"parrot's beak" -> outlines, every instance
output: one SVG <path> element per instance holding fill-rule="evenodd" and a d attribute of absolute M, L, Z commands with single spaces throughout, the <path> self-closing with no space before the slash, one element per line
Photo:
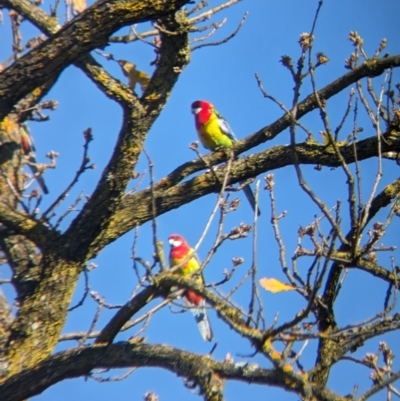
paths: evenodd
<path fill-rule="evenodd" d="M 192 113 L 196 115 L 197 114 L 202 110 L 200 107 L 198 108 L 192 108 Z"/>

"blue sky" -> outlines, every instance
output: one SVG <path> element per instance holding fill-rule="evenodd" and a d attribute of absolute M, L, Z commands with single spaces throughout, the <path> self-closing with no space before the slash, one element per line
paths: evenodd
<path fill-rule="evenodd" d="M 163 112 L 150 131 L 144 146 L 155 165 L 155 179 L 159 179 L 183 163 L 196 157 L 188 147 L 196 137 L 190 105 L 194 100 L 203 99 L 211 101 L 229 122 L 239 139 L 250 135 L 281 116 L 281 109 L 262 97 L 253 74 L 259 74 L 267 91 L 290 107 L 294 85 L 288 72 L 279 62 L 282 55 L 290 55 L 295 62 L 300 53 L 298 42 L 300 33 L 310 31 L 317 3 L 310 0 L 282 0 L 278 2 L 257 0 L 242 2 L 215 16 L 217 22 L 227 17 L 227 22 L 213 39 L 220 40 L 234 30 L 246 11 L 250 13 L 238 35 L 226 44 L 194 51 L 190 65 L 183 72 Z M 43 209 L 52 202 L 74 175 L 81 161 L 84 130 L 91 126 L 94 136 L 89 155 L 98 169 L 87 171 L 59 211 L 64 211 L 81 191 L 89 196 L 111 154 L 121 123 L 121 109 L 109 100 L 76 67 L 69 67 L 62 74 L 54 88 L 46 98 L 59 101 L 59 105 L 48 123 L 30 123 L 31 131 L 35 139 L 38 159 L 44 162 L 47 151 L 54 150 L 60 153 L 57 169 L 46 172 L 45 178 L 51 193 L 44 199 Z M 400 2 L 393 0 L 374 1 L 370 0 L 327 0 L 322 8 L 315 33 L 314 54 L 320 50 L 330 58 L 329 64 L 319 68 L 316 77 L 318 86 L 322 87 L 345 73 L 344 61 L 354 49 L 347 38 L 350 31 L 357 31 L 363 37 L 367 54 L 372 55 L 383 37 L 388 39 L 386 52 L 392 55 L 400 53 L 399 28 Z M 154 369 L 140 369 L 123 382 L 99 384 L 91 380 L 75 379 L 54 386 L 35 398 L 39 400 L 140 399 L 146 391 L 154 390 L 161 400 L 197 400 L 199 395 L 184 388 L 181 380 L 170 373 Z M 136 278 L 132 269 L 131 250 L 134 232 L 130 232 L 102 251 L 94 261 L 98 266 L 90 275 L 90 287 L 112 304 L 123 304 L 128 300 L 136 284 Z M 277 213 L 287 210 L 287 217 L 279 222 L 286 246 L 288 264 L 296 246 L 298 227 L 310 224 L 318 212 L 308 197 L 299 189 L 293 166 L 275 171 Z M 349 271 L 335 309 L 340 326 L 363 321 L 381 310 L 387 286 L 359 271 Z M 211 346 L 202 342 L 190 313 L 176 314 L 166 308 L 154 316 L 146 332 L 147 342 L 169 344 L 194 352 L 208 353 Z M 158 218 L 159 236 L 167 248 L 167 238 L 172 233 L 180 233 L 193 245 L 198 241 L 216 201 L 216 195 L 210 195 Z M 270 207 L 268 193 L 261 190 L 257 257 L 260 275 L 285 280 L 279 264 L 277 248 L 270 223 Z M 246 259 L 232 283 L 220 290 L 227 292 L 251 265 L 251 236 L 244 240 L 227 243 L 215 256 L 205 271 L 206 282 L 220 281 L 224 268 L 231 268 L 231 258 L 240 256 Z M 316 171 L 310 166 L 302 169 L 310 185 L 330 208 L 341 197 L 345 211 L 346 179 L 341 169 Z M 252 354 L 249 344 L 230 331 L 211 310 L 210 317 L 218 346 L 213 356 L 222 360 L 229 351 L 236 361 L 246 360 L 270 367 L 264 358 L 242 358 L 237 356 Z M 355 384 L 359 384 L 359 395 L 370 386 L 368 370 L 345 361 L 333 369 L 329 384 L 331 389 L 343 395 L 351 393 Z M 271 294 L 261 290 L 267 323 L 271 324 L 275 315 L 279 313 L 279 324 L 292 318 L 304 304 L 304 300 L 296 293 Z M 277 389 L 237 383 L 227 383 L 225 396 L 227 400 L 236 401 L 264 396 L 286 400 L 297 400 L 296 396 Z M 104 50 L 136 64 L 150 75 L 154 70 L 149 64 L 155 56 L 150 47 L 137 42 L 129 45 L 111 45 Z M 90 298 L 85 306 L 71 313 L 63 332 L 88 330 L 96 306 Z M 240 209 L 226 218 L 225 233 L 243 221 L 251 223 L 252 211 L 241 193 L 233 193 L 242 200 Z M 139 228 L 137 255 L 151 260 L 153 249 L 150 223 Z M 328 103 L 331 125 L 337 127 L 345 109 L 350 88 Z M 362 163 L 364 197 L 369 195 L 377 169 L 377 160 Z M 303 121 L 319 141 L 318 132 L 323 129 L 318 113 L 313 111 Z M 0 29 L 0 60 L 5 60 L 9 33 L 7 17 Z M 215 237 L 217 224 L 213 224 L 198 253 L 201 258 L 205 257 Z M 388 231 L 383 242 L 387 246 L 398 244 L 399 223 L 395 221 Z M 384 161 L 384 177 L 379 189 L 395 178 L 399 167 Z M 290 142 L 288 132 L 284 132 L 271 142 L 262 144 L 251 152 Z M 304 353 L 304 366 L 309 369 L 315 360 L 316 343 L 310 343 Z M 125 83 L 124 77 L 116 64 L 94 55 L 108 70 Z M 246 284 L 234 297 L 234 301 L 246 307 L 249 301 L 249 288 Z M 147 161 L 143 157 L 135 170 L 145 175 L 140 188 L 145 188 L 149 182 Z M 367 352 L 376 352 L 379 343 L 375 338 L 353 355 L 361 358 Z M 392 333 L 384 337 L 395 353 L 400 353 L 398 333 Z M 365 131 L 361 135 L 369 136 L 373 133 L 371 122 L 359 120 Z M 95 329 L 101 329 L 113 313 L 104 312 Z M 73 305 L 80 299 L 83 289 L 82 279 L 77 287 Z M 118 335 L 117 341 L 127 339 L 135 333 L 134 329 Z M 305 276 L 309 260 L 299 263 L 299 272 Z M 310 84 L 305 84 L 301 91 L 302 99 L 310 93 Z M 5 267 L 0 267 L 0 275 L 5 278 L 9 273 Z M 61 343 L 58 350 L 70 347 L 73 343 Z M 12 289 L 3 286 L 7 295 L 12 298 Z M 344 225 L 348 224 L 347 213 L 343 212 Z M 379 221 L 385 221 L 386 212 L 379 215 Z M 31 31 L 24 27 L 25 40 Z M 397 265 L 400 254 L 395 251 Z M 211 7 L 219 2 L 210 0 Z"/>

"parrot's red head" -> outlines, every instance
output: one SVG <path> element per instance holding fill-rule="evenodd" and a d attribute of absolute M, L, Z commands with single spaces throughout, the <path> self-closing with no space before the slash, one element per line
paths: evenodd
<path fill-rule="evenodd" d="M 191 110 L 195 117 L 196 122 L 200 123 L 201 124 L 205 124 L 210 118 L 211 114 L 212 114 L 214 109 L 213 105 L 209 102 L 203 100 L 200 100 L 193 102 L 191 106 Z"/>
<path fill-rule="evenodd" d="M 171 248 L 170 251 L 170 257 L 177 258 L 179 258 L 185 256 L 189 252 L 190 248 L 188 244 L 184 238 L 181 235 L 177 234 L 171 234 L 169 237 L 169 243 Z"/>
<path fill-rule="evenodd" d="M 169 243 L 172 249 L 173 248 L 178 248 L 182 246 L 183 245 L 188 247 L 188 245 L 186 241 L 181 235 L 177 234 L 171 234 L 169 237 Z"/>

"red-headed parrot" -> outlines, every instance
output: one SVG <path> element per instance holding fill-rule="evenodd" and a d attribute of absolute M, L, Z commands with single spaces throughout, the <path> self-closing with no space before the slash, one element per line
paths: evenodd
<path fill-rule="evenodd" d="M 195 124 L 198 136 L 202 144 L 206 149 L 214 151 L 215 150 L 222 147 L 224 148 L 231 147 L 237 140 L 232 130 L 227 122 L 217 111 L 211 103 L 203 100 L 199 100 L 194 102 L 193 101 L 191 108 L 195 118 Z M 255 198 L 250 186 L 251 185 L 245 185 L 243 190 L 254 212 L 255 210 Z M 260 215 L 260 209 L 256 212 Z"/>
<path fill-rule="evenodd" d="M 177 273 L 183 276 L 188 276 L 197 271 L 199 271 L 201 265 L 193 249 L 191 248 L 183 237 L 177 234 L 171 234 L 169 238 L 170 249 L 169 260 L 171 268 L 177 265 L 184 260 L 190 255 L 192 255 L 186 263 L 178 269 Z M 213 335 L 209 321 L 207 316 L 206 305 L 204 298 L 193 290 L 188 289 L 184 291 L 183 298 L 188 307 L 194 315 L 201 335 L 204 341 L 212 341 Z M 200 273 L 196 280 L 200 283 L 204 283 L 203 277 Z"/>

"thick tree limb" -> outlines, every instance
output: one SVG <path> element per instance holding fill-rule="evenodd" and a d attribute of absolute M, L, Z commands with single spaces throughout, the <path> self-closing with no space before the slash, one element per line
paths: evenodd
<path fill-rule="evenodd" d="M 159 61 L 148 87 L 140 101 L 134 99 L 133 104 L 127 102 L 123 104 L 124 109 L 123 124 L 111 159 L 104 171 L 100 180 L 93 194 L 81 212 L 74 220 L 65 234 L 71 243 L 72 248 L 76 249 L 82 259 L 86 258 L 86 253 L 89 247 L 98 235 L 102 236 L 123 196 L 125 190 L 132 176 L 132 172 L 142 151 L 144 141 L 151 127 L 167 101 L 171 91 L 178 78 L 180 73 L 189 61 L 188 36 L 181 18 L 171 16 L 161 21 L 171 30 L 175 31 L 176 35 L 161 34 L 161 46 L 159 50 Z"/>
<path fill-rule="evenodd" d="M 101 331 L 95 342 L 99 344 L 106 343 L 108 344 L 111 343 L 124 325 L 136 313 L 142 308 L 150 302 L 162 294 L 154 287 L 148 287 L 144 289 L 130 300 L 120 309 L 118 311 L 105 327 Z"/>
<path fill-rule="evenodd" d="M 41 222 L 26 214 L 26 213 L 14 208 L 10 207 L 4 203 L 0 203 L 0 219 L 3 225 L 8 228 L 10 232 L 23 234 L 37 245 L 38 247 L 42 249 L 52 241 L 58 237 L 58 234 L 47 227 Z"/>
<path fill-rule="evenodd" d="M 28 0 L 0 0 L 0 5 L 5 8 L 17 11 L 21 15 L 28 20 L 40 30 L 47 34 L 49 36 L 54 33 L 61 28 L 56 18 L 51 17 L 44 11 L 39 7 L 35 5 Z"/>
<path fill-rule="evenodd" d="M 179 207 L 201 197 L 219 190 L 224 172 L 222 168 L 215 172 L 221 177 L 220 182 L 216 181 L 213 173 L 205 173 L 180 184 L 178 183 L 190 174 L 205 168 L 204 163 L 199 160 L 185 164 L 155 184 L 153 189 L 157 208 L 157 214 L 160 215 Z M 102 237 L 97 240 L 96 247 L 102 248 L 136 226 L 152 219 L 151 202 L 151 187 L 142 191 L 125 197 L 112 220 L 110 225 Z M 285 146 L 276 146 L 259 153 L 239 159 L 232 164 L 228 183 L 232 184 L 269 171 L 288 166 L 292 164 L 292 155 L 290 145 Z M 301 143 L 295 146 L 301 164 L 321 165 L 329 167 L 340 167 L 340 161 L 326 145 Z M 374 136 L 357 143 L 357 159 L 361 161 L 377 155 L 377 140 Z M 400 141 L 388 135 L 382 143 L 383 149 L 389 148 L 400 152 Z M 355 159 L 353 145 L 348 145 L 340 148 L 346 163 L 353 163 Z M 214 164 L 223 157 L 220 151 L 205 157 L 206 161 Z"/>
<path fill-rule="evenodd" d="M 10 327 L 13 319 L 10 305 L 8 303 L 0 287 L 0 360 L 4 355 L 4 351 L 6 342 L 8 337 L 10 333 Z"/>
<path fill-rule="evenodd" d="M 149 85 L 141 101 L 131 94 L 119 99 L 125 113 L 119 137 L 112 157 L 102 176 L 94 193 L 81 212 L 72 223 L 66 233 L 56 241 L 46 242 L 40 268 L 40 279 L 25 299 L 12 325 L 7 352 L 9 364 L 7 374 L 12 375 L 22 368 L 34 365 L 49 355 L 57 341 L 66 316 L 68 306 L 79 274 L 86 262 L 88 249 L 95 238 L 105 231 L 111 217 L 122 198 L 133 169 L 142 150 L 142 144 L 151 126 L 164 106 L 175 83 L 188 60 L 188 44 L 187 31 L 184 27 L 184 19 L 173 16 L 159 19 L 159 24 L 165 24 L 169 31 L 174 31 L 176 35 L 161 34 L 161 43 L 157 67 Z M 43 299 L 47 299 L 45 308 L 43 308 Z M 23 224 L 17 227 L 23 232 Z M 97 71 L 92 71 L 95 80 Z M 26 230 L 27 237 L 31 231 Z"/>
<path fill-rule="evenodd" d="M 34 291 L 35 286 L 37 286 L 41 276 L 40 264 L 41 260 L 41 255 L 36 253 L 36 245 L 21 235 L 10 235 L 8 232 L 7 235 L 0 235 L 0 247 L 6 258 L 12 272 L 12 283 L 16 291 L 18 303 L 22 305 L 27 295 Z"/>
<path fill-rule="evenodd" d="M 373 200 L 371 204 L 366 222 L 367 225 L 377 213 L 383 208 L 387 206 L 392 202 L 394 198 L 400 194 L 400 177 L 385 187 Z"/>
<path fill-rule="evenodd" d="M 344 401 L 344 398 L 323 389 L 315 388 L 307 384 L 302 376 L 289 372 L 285 372 L 281 369 L 268 370 L 255 366 L 240 366 L 227 362 L 216 362 L 207 356 L 203 356 L 162 345 L 133 344 L 125 342 L 106 346 L 93 346 L 69 350 L 52 356 L 40 363 L 33 369 L 26 370 L 10 378 L 0 386 L 0 391 L 3 400 L 12 401 L 18 401 L 39 394 L 47 388 L 63 380 L 88 375 L 93 369 L 100 368 L 153 367 L 163 368 L 197 383 L 206 381 L 209 376 L 215 374 L 228 380 L 238 380 L 243 382 L 269 385 L 283 388 L 298 394 L 306 398 L 314 394 L 319 401 Z"/>
<path fill-rule="evenodd" d="M 39 266 L 35 266 L 36 275 L 33 279 L 39 278 L 29 290 L 24 299 L 11 326 L 11 333 L 6 346 L 7 367 L 3 373 L 10 376 L 25 368 L 32 367 L 45 358 L 53 351 L 65 322 L 68 306 L 72 297 L 78 277 L 82 267 L 80 263 L 72 262 L 68 259 L 75 257 L 68 252 L 68 244 L 58 242 L 57 246 L 50 251 L 44 249 Z M 49 247 L 56 244 L 49 244 Z"/>
<path fill-rule="evenodd" d="M 261 347 L 263 338 L 263 334 L 259 330 L 248 327 L 242 316 L 242 312 L 238 309 L 229 304 L 211 292 L 205 289 L 203 285 L 197 283 L 193 280 L 189 280 L 178 275 L 170 271 L 166 271 L 152 277 L 153 285 L 146 288 L 126 303 L 114 316 L 101 332 L 96 340 L 96 343 L 111 343 L 125 323 L 138 311 L 144 306 L 155 298 L 161 296 L 166 296 L 172 287 L 177 286 L 180 288 L 189 288 L 194 290 L 203 296 L 213 308 L 219 313 L 222 318 L 230 327 L 244 337 L 246 337 Z"/>

